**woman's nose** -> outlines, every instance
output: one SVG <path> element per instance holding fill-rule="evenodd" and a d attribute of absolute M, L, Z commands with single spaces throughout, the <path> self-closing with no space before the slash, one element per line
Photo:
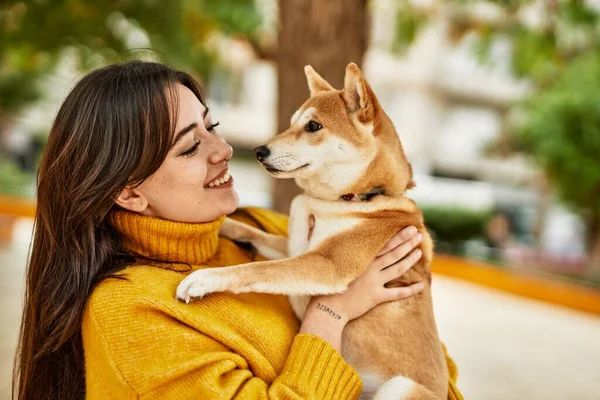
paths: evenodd
<path fill-rule="evenodd" d="M 232 156 L 233 152 L 233 148 L 223 140 L 216 141 L 214 150 L 209 157 L 209 161 L 213 164 L 217 164 L 223 161 L 229 160 Z"/>

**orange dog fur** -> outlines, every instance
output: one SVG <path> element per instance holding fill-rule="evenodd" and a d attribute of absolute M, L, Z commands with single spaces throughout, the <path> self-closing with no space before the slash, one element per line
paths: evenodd
<path fill-rule="evenodd" d="M 346 70 L 344 90 L 335 90 L 309 66 L 305 68 L 311 96 L 293 116 L 290 128 L 269 141 L 256 156 L 272 176 L 279 178 L 294 178 L 304 192 L 292 201 L 289 226 L 289 239 L 266 233 L 227 218 L 220 233 L 230 239 L 251 242 L 259 252 L 271 260 L 229 267 L 198 270 L 187 276 L 177 288 L 177 298 L 186 300 L 219 291 L 287 294 L 294 310 L 301 319 L 312 295 L 344 292 L 350 282 L 360 275 L 390 238 L 403 227 L 414 224 L 423 235 L 421 246 L 423 256 L 414 267 L 392 283 L 403 286 L 422 281 L 426 287 L 421 293 L 404 300 L 381 304 L 347 325 L 343 333 L 342 355 L 359 373 L 363 381 L 363 398 L 388 399 L 447 399 L 448 373 L 433 314 L 431 291 L 431 264 L 433 253 L 433 243 L 424 225 L 422 215 L 415 203 L 404 195 L 413 185 L 412 170 L 393 125 L 357 66 L 351 63 Z M 381 193 L 362 202 L 355 194 L 367 193 L 377 187 Z"/>

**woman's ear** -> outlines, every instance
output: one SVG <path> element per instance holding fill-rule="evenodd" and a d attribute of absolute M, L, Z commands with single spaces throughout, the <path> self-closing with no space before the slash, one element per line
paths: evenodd
<path fill-rule="evenodd" d="M 143 212 L 148 206 L 148 202 L 146 198 L 137 188 L 133 188 L 128 186 L 129 187 L 124 188 L 115 200 L 115 203 L 121 207 L 127 210 L 139 213 Z"/>

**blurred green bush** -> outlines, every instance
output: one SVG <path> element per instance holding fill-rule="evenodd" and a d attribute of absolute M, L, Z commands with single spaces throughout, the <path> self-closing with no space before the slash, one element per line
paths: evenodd
<path fill-rule="evenodd" d="M 34 179 L 32 179 L 32 175 L 22 171 L 16 163 L 5 158 L 0 158 L 0 194 L 7 194 L 22 197 L 33 198 L 34 190 Z"/>
<path fill-rule="evenodd" d="M 487 225 L 492 216 L 492 210 L 487 210 L 481 211 L 458 207 L 447 207 L 425 206 L 420 208 L 423 212 L 425 224 L 432 235 L 436 244 L 436 249 L 443 252 L 462 253 L 462 248 L 465 241 L 478 238 L 485 239 Z"/>

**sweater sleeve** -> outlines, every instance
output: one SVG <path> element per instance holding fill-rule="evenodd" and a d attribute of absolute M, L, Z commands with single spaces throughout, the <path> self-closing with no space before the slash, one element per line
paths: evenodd
<path fill-rule="evenodd" d="M 189 362 L 198 366 L 139 395 L 141 399 L 299 399 L 356 399 L 361 391 L 362 385 L 357 374 L 330 345 L 318 337 L 306 334 L 299 334 L 295 338 L 286 363 L 280 375 L 270 384 L 263 379 L 256 377 L 240 355 L 228 352 L 216 352 L 191 355 Z"/>
<path fill-rule="evenodd" d="M 277 374 L 274 368 L 249 364 L 258 358 L 255 349 L 242 345 L 229 347 L 223 343 L 245 340 L 227 331 L 213 331 L 209 334 L 189 325 L 183 316 L 164 309 L 153 301 L 129 304 L 135 311 L 133 316 L 100 307 L 92 300 L 85 313 L 82 328 L 85 353 L 86 383 L 86 398 L 91 400 L 111 397 L 145 399 L 356 399 L 362 390 L 362 384 L 357 373 L 329 343 L 315 336 L 308 334 L 299 334 L 295 336 L 282 370 Z M 206 326 L 212 326 L 210 316 L 205 316 L 201 322 Z M 261 377 L 256 374 L 256 370 L 262 370 Z M 120 296 L 116 292 L 113 301 Z"/>
<path fill-rule="evenodd" d="M 458 370 L 456 365 L 454 361 L 450 356 L 447 351 L 446 345 L 442 344 L 443 349 L 446 361 L 448 367 L 449 377 L 448 396 L 448 400 L 464 400 L 462 394 L 458 388 L 456 383 L 458 376 Z"/>

